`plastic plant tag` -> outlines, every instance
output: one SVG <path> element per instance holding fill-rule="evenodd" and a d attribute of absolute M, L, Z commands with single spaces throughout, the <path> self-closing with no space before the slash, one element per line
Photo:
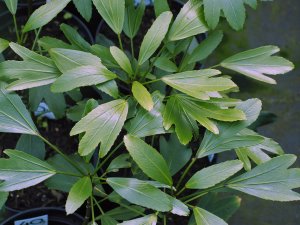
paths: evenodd
<path fill-rule="evenodd" d="M 15 220 L 14 225 L 48 225 L 48 215 L 45 215 L 37 217 L 21 220 L 16 221 Z"/>

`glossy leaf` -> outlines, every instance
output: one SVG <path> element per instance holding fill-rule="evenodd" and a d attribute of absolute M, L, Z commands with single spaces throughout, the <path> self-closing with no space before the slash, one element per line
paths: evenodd
<path fill-rule="evenodd" d="M 90 66 L 83 66 L 70 70 L 64 73 L 52 84 L 51 89 L 54 92 L 66 92 L 74 89 L 79 87 L 95 85 L 106 82 L 113 79 L 117 77 L 116 75 L 107 69 L 103 66 L 102 67 Z"/>
<path fill-rule="evenodd" d="M 92 16 L 92 0 L 73 0 L 73 2 L 76 7 L 78 11 L 81 15 L 86 21 L 90 21 L 90 20 Z"/>
<path fill-rule="evenodd" d="M 291 62 L 281 57 L 277 56 L 271 56 L 281 50 L 275 46 L 265 46 L 259 48 L 253 49 L 243 52 L 237 54 L 228 58 L 221 63 L 222 67 L 233 70 L 254 79 L 267 83 L 272 84 L 276 84 L 276 80 L 265 75 L 273 75 L 284 74 L 292 70 L 294 66 Z"/>
<path fill-rule="evenodd" d="M 154 104 L 153 108 L 150 112 L 141 107 L 137 112 L 137 113 L 134 118 L 133 118 L 126 123 L 125 127 L 128 132 L 129 133 L 135 136 L 140 137 L 144 137 L 158 134 L 162 134 L 166 133 L 166 132 L 163 126 L 163 121 L 162 114 L 164 107 L 163 103 L 162 103 L 164 96 L 163 96 L 158 92 L 154 92 L 152 96 L 152 97 Z"/>
<path fill-rule="evenodd" d="M 66 24 L 61 24 L 60 27 L 65 36 L 72 45 L 73 46 L 78 49 L 84 51 L 89 51 L 91 46 L 90 45 L 77 31 L 77 30 L 73 28 L 73 27 Z M 58 48 L 57 46 L 56 48 Z"/>
<path fill-rule="evenodd" d="M 34 124 L 31 118 L 29 113 L 26 108 L 21 99 L 18 95 L 12 93 L 8 93 L 5 89 L 5 85 L 2 83 L 0 83 L 0 106 L 1 104 L 0 113 L 0 132 L 11 133 L 19 133 L 24 134 L 37 135 L 38 133 L 37 129 Z"/>
<path fill-rule="evenodd" d="M 71 0 L 53 0 L 41 6 L 33 12 L 24 27 L 23 32 L 27 32 L 34 29 L 39 28 L 45 25 L 51 21 L 51 20 L 57 16 L 57 14 L 61 12 L 67 5 Z"/>
<path fill-rule="evenodd" d="M 172 179 L 166 162 L 164 159 L 154 148 L 147 144 L 142 140 L 138 138 L 131 135 L 126 135 L 124 138 L 125 145 L 126 147 L 133 159 L 143 171 L 143 172 L 151 178 L 165 184 L 172 186 Z"/>
<path fill-rule="evenodd" d="M 30 135 L 24 134 L 22 135 L 21 135 L 17 143 L 16 148 L 17 150 L 22 151 L 39 159 L 44 160 L 46 154 L 45 145 L 43 141 L 38 137 Z"/>
<path fill-rule="evenodd" d="M 125 20 L 123 30 L 124 32 L 127 36 L 128 37 L 132 39 L 133 38 L 136 36 L 141 24 L 145 9 L 145 3 L 146 2 L 142 1 L 141 2 L 135 9 L 135 6 L 133 4 L 128 6 L 125 11 Z"/>
<path fill-rule="evenodd" d="M 14 150 L 6 150 L 4 153 L 9 156 L 9 160 L 4 158 L 0 159 L 0 178 L 3 182 L 0 183 L 0 192 L 3 192 L 19 190 L 36 185 L 49 178 L 56 173 L 53 167 L 52 167 L 47 163 L 26 153 L 20 151 Z"/>
<path fill-rule="evenodd" d="M 271 160 L 256 167 L 250 171 L 237 177 L 228 182 L 228 187 L 254 196 L 268 200 L 279 201 L 291 201 L 300 200 L 300 194 L 297 193 L 291 190 L 300 186 L 299 180 L 300 178 L 300 173 L 298 173 L 292 169 L 288 169 L 296 160 L 296 155 L 282 155 L 284 156 L 279 156 Z M 295 183 L 296 179 L 299 181 Z"/>
<path fill-rule="evenodd" d="M 192 154 L 192 150 L 181 144 L 178 140 L 176 136 L 177 135 L 172 134 L 170 137 L 170 140 L 167 141 L 164 137 L 160 137 L 160 151 L 162 155 L 166 161 L 169 168 L 169 170 L 172 176 L 174 175 L 184 167 L 191 158 Z"/>
<path fill-rule="evenodd" d="M 125 53 L 120 49 L 117 47 L 113 46 L 109 48 L 112 55 L 116 61 L 119 65 L 127 74 L 132 75 L 133 73 L 132 67 L 129 59 Z"/>
<path fill-rule="evenodd" d="M 8 41 L 4 39 L 0 38 L 0 53 L 1 53 L 6 49 L 9 47 L 9 41 Z"/>
<path fill-rule="evenodd" d="M 201 17 L 202 17 L 201 13 L 200 8 L 202 5 L 201 1 L 193 0 L 189 0 L 182 8 L 171 27 L 168 35 L 168 39 L 171 41 L 175 41 L 190 37 L 198 34 L 206 32 L 208 29 L 205 24 Z"/>
<path fill-rule="evenodd" d="M 10 13 L 15 15 L 17 10 L 18 2 L 18 0 L 4 0 L 5 3 L 10 12 Z"/>
<path fill-rule="evenodd" d="M 233 161 L 228 161 L 202 169 L 192 176 L 185 186 L 190 189 L 204 189 L 212 187 L 221 182 L 232 176 L 242 169 L 243 168 L 243 164 L 241 161 L 237 160 L 231 160 Z"/>
<path fill-rule="evenodd" d="M 132 91 L 133 95 L 138 102 L 142 107 L 148 111 L 150 111 L 153 109 L 154 105 L 154 103 L 151 95 L 148 91 L 142 84 L 137 81 L 134 81 L 132 87 Z"/>
<path fill-rule="evenodd" d="M 93 0 L 93 2 L 98 11 L 102 17 L 105 21 L 116 34 L 120 34 L 122 31 L 124 22 L 125 14 L 125 0 L 108 0 L 110 1 L 104 0 Z"/>
<path fill-rule="evenodd" d="M 118 224 L 121 225 L 142 225 L 140 224 L 145 225 L 156 225 L 157 223 L 157 216 L 153 214 L 154 215 L 150 215 L 143 217 L 139 218 L 128 221 L 126 221 Z"/>
<path fill-rule="evenodd" d="M 201 61 L 207 58 L 218 46 L 221 42 L 223 37 L 223 32 L 221 31 L 216 31 L 211 34 L 209 34 L 207 38 L 198 45 L 188 57 L 188 59 L 187 59 L 189 64 Z"/>
<path fill-rule="evenodd" d="M 218 136 L 208 131 L 207 130 L 203 139 L 197 154 L 198 157 L 203 157 L 214 153 L 218 153 L 224 151 L 230 150 L 234 148 L 251 146 L 252 145 L 256 145 L 262 142 L 264 140 L 259 136 L 255 135 L 255 136 L 249 135 L 251 136 L 238 136 L 237 133 L 252 124 L 258 117 L 261 110 L 262 104 L 260 100 L 256 99 L 251 99 L 239 104 L 236 108 L 243 111 L 245 114 L 247 119 L 243 121 L 228 123 L 224 123 L 218 122 L 218 126 L 220 133 Z"/>
<path fill-rule="evenodd" d="M 66 205 L 65 209 L 66 208 L 67 215 L 72 214 L 82 205 L 84 204 L 85 200 L 91 196 L 92 192 L 92 183 L 90 178 L 88 177 L 83 177 L 75 183 L 71 189 L 67 199 Z"/>
<path fill-rule="evenodd" d="M 173 16 L 171 12 L 164 12 L 155 20 L 151 27 L 146 34 L 141 45 L 138 61 L 138 64 L 141 65 L 145 63 L 155 52 L 159 47 L 164 39 L 166 35 Z"/>
<path fill-rule="evenodd" d="M 218 78 L 212 77 L 220 74 L 220 71 L 211 69 L 206 69 L 202 70 L 189 71 L 165 76 L 162 79 L 165 83 L 174 88 L 182 92 L 191 96 L 199 99 L 208 100 L 210 96 L 205 92 L 222 91 L 227 90 L 236 87 L 236 84 L 227 78 L 217 77 Z"/>
<path fill-rule="evenodd" d="M 79 150 L 80 155 L 85 156 L 92 152 L 101 142 L 100 153 L 99 157 L 103 158 L 107 154 L 114 143 L 124 124 L 128 111 L 128 103 L 123 100 L 116 100 L 101 105 L 99 106 L 78 122 L 73 128 L 70 133 L 72 136 L 78 134 L 85 132 L 85 134 L 81 140 L 79 144 Z"/>
<path fill-rule="evenodd" d="M 198 207 L 196 207 L 193 209 L 195 220 L 197 225 L 227 225 L 227 223 L 225 221 L 211 213 L 205 210 Z"/>

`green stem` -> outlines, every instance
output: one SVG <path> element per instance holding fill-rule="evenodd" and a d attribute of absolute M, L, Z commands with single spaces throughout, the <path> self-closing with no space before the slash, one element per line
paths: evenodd
<path fill-rule="evenodd" d="M 94 207 L 93 200 L 93 196 L 91 193 L 90 199 L 91 205 L 92 219 L 92 223 L 95 223 L 95 218 Z"/>
<path fill-rule="evenodd" d="M 118 36 L 119 43 L 120 47 L 122 50 L 123 52 L 124 50 L 121 38 L 121 34 L 117 34 Z"/>
<path fill-rule="evenodd" d="M 60 174 L 69 176 L 78 177 L 82 178 L 82 176 L 77 174 L 70 173 L 61 171 L 54 171 L 58 174 Z"/>
<path fill-rule="evenodd" d="M 218 64 L 213 66 L 212 66 L 207 69 L 213 69 L 218 67 L 222 65 Z"/>
<path fill-rule="evenodd" d="M 130 38 L 131 48 L 131 53 L 133 58 L 135 58 L 134 49 L 133 42 L 133 38 Z"/>
<path fill-rule="evenodd" d="M 42 29 L 42 27 L 41 27 L 37 30 L 39 31 L 35 31 L 35 35 L 36 33 L 35 37 L 32 47 L 31 51 L 32 49 L 34 52 L 34 50 L 36 46 L 37 42 L 37 41 L 40 35 L 40 33 Z"/>
<path fill-rule="evenodd" d="M 207 194 L 212 191 L 214 191 L 220 189 L 224 187 L 224 184 L 220 184 L 211 188 L 209 188 L 205 190 L 198 192 L 195 193 L 184 197 L 179 200 L 181 200 L 185 202 L 183 203 L 187 203 L 195 200 Z"/>
<path fill-rule="evenodd" d="M 38 136 L 48 145 L 55 151 L 59 154 L 68 162 L 79 172 L 83 175 L 85 175 L 85 174 L 78 165 L 74 162 L 66 155 L 56 146 L 49 142 L 49 141 L 39 134 Z"/>
<path fill-rule="evenodd" d="M 17 15 L 13 14 L 13 20 L 15 28 L 16 35 L 18 44 L 21 44 L 21 40 L 20 37 L 17 23 L 16 16 Z"/>
<path fill-rule="evenodd" d="M 166 216 L 165 214 L 163 218 L 164 222 L 164 225 L 167 225 L 167 221 Z"/>
<path fill-rule="evenodd" d="M 185 186 L 175 195 L 179 196 L 182 192 L 186 190 L 186 187 Z"/>
<path fill-rule="evenodd" d="M 156 79 L 151 81 L 145 82 L 144 81 L 143 85 L 154 83 L 162 80 L 160 79 Z"/>
<path fill-rule="evenodd" d="M 97 201 L 95 197 L 93 197 L 95 203 L 102 215 L 106 214 L 105 213 L 100 205 Z"/>
<path fill-rule="evenodd" d="M 185 170 L 181 177 L 180 178 L 176 187 L 177 190 L 180 186 L 183 180 L 191 168 L 194 164 L 196 162 L 197 158 L 193 158 L 191 161 L 191 162 Z"/>

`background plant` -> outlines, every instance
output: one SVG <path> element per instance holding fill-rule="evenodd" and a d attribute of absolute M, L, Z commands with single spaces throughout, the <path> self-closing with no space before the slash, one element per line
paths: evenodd
<path fill-rule="evenodd" d="M 230 212 L 225 215 L 218 214 L 215 192 L 229 189 L 241 191 L 264 199 L 282 201 L 299 200 L 299 194 L 291 190 L 299 186 L 299 169 L 289 169 L 295 160 L 294 155 L 284 155 L 283 151 L 277 143 L 256 133 L 248 128 L 258 117 L 261 110 L 261 102 L 257 98 L 244 101 L 230 98 L 228 94 L 238 89 L 235 83 L 215 68 L 225 68 L 264 82 L 274 84 L 275 80 L 265 75 L 274 75 L 289 72 L 294 66 L 284 58 L 272 55 L 280 50 L 274 46 L 266 46 L 250 50 L 231 56 L 212 68 L 200 69 L 197 63 L 206 58 L 220 44 L 223 35 L 221 31 L 213 31 L 203 43 L 197 44 L 195 36 L 216 26 L 207 13 L 208 2 L 190 1 L 184 5 L 180 13 L 175 19 L 164 1 L 156 1 L 156 14 L 157 18 L 143 39 L 138 56 L 134 57 L 135 46 L 126 50 L 123 45 L 121 36 L 122 30 L 133 43 L 141 21 L 144 8 L 143 3 L 136 9 L 130 1 L 93 1 L 103 18 L 115 33 L 119 41 L 119 47 L 113 46 L 90 45 L 80 37 L 76 31 L 66 25 L 60 25 L 70 44 L 48 37 L 42 37 L 37 44 L 47 52 L 36 53 L 17 44 L 2 40 L 3 49 L 10 46 L 24 61 L 7 61 L 0 64 L 2 84 L 0 98 L 1 102 L 0 127 L 2 132 L 12 132 L 36 136 L 52 147 L 59 154 L 44 162 L 33 156 L 18 150 L 5 150 L 10 159 L 1 159 L 0 190 L 6 192 L 28 187 L 46 180 L 47 186 L 70 193 L 66 205 L 67 214 L 75 212 L 86 200 L 91 211 L 91 222 L 100 220 L 102 224 L 115 224 L 119 221 L 131 220 L 122 224 L 155 224 L 157 220 L 166 224 L 172 214 L 187 216 L 194 211 L 189 224 L 226 224 L 225 221 L 239 204 L 238 197 L 229 197 L 223 204 L 231 203 Z M 10 91 L 21 91 L 50 84 L 52 92 L 69 94 L 69 92 L 80 87 L 93 85 L 103 92 L 100 99 L 84 100 L 84 110 L 73 109 L 81 115 L 78 122 L 71 131 L 71 135 L 79 135 L 78 155 L 67 156 L 59 149 L 41 136 L 20 98 Z M 232 160 L 205 168 L 188 177 L 190 170 L 202 157 L 235 149 L 239 160 Z M 40 8 L 31 17 L 22 32 L 27 32 L 31 29 L 38 29 L 49 21 L 41 23 L 38 16 Z M 107 211 L 100 206 L 104 201 L 111 201 L 120 206 L 115 209 L 130 217 L 118 217 L 111 211 Z M 99 144 L 99 161 L 94 165 L 89 164 L 90 158 Z M 130 175 L 126 177 L 113 174 L 119 171 L 127 171 L 131 166 Z M 191 150 L 190 141 L 201 143 L 199 148 Z M 199 131 L 199 124 L 207 129 L 204 133 Z M 230 24 L 236 28 L 232 20 L 227 18 Z M 259 165 L 252 169 L 252 161 Z M 209 204 L 203 204 L 204 198 L 208 199 Z M 199 14 L 204 12 L 206 21 Z M 179 174 L 179 179 L 174 179 L 175 174 Z M 173 145 L 181 147 L 176 150 Z M 57 14 L 53 13 L 51 19 Z"/>

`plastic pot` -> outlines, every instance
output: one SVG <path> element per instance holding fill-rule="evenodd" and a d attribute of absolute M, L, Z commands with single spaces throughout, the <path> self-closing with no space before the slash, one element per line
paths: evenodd
<path fill-rule="evenodd" d="M 26 221 L 18 224 L 27 225 L 46 225 L 46 223 L 42 223 L 46 221 L 46 219 L 42 216 L 47 216 L 48 218 L 48 225 L 82 225 L 84 218 L 77 214 L 74 214 L 67 216 L 65 210 L 60 208 L 48 207 L 50 208 L 46 208 L 32 209 L 21 212 L 9 218 L 1 223 L 0 224 L 1 225 L 15 225 L 16 220 L 17 221 L 24 221 L 22 220 Z"/>

